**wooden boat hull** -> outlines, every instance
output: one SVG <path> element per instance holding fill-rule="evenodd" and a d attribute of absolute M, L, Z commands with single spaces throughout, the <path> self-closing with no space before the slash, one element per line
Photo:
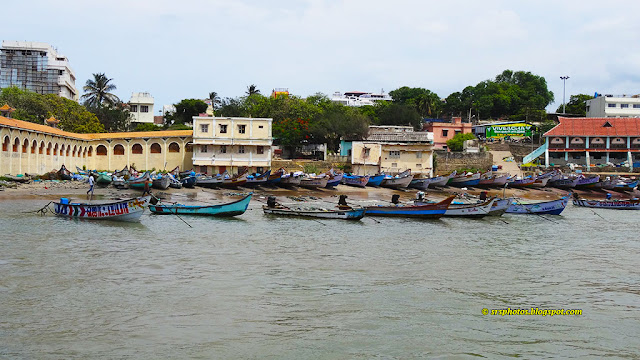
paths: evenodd
<path fill-rule="evenodd" d="M 535 183 L 535 179 L 519 179 L 508 183 L 508 186 L 511 187 L 527 187 L 531 186 Z"/>
<path fill-rule="evenodd" d="M 101 204 L 75 203 L 65 204 L 54 202 L 54 212 L 57 216 L 82 219 L 97 220 L 130 221 L 128 222 L 138 221 L 143 212 L 145 207 L 150 201 L 151 196 L 145 196 L 111 203 Z"/>
<path fill-rule="evenodd" d="M 447 176 L 440 176 L 432 178 L 429 184 L 430 188 L 437 187 L 442 187 L 446 186 L 450 179 L 454 177 L 456 173 L 455 170 L 454 172 Z"/>
<path fill-rule="evenodd" d="M 19 177 L 21 176 L 15 176 L 8 174 L 4 175 L 8 180 L 15 182 L 24 183 L 26 183 L 30 181 L 30 177 L 29 176 L 25 176 Z"/>
<path fill-rule="evenodd" d="M 597 176 L 586 178 L 579 178 L 577 184 L 576 182 L 575 188 L 586 188 L 594 185 L 598 183 L 600 178 L 599 174 Z"/>
<path fill-rule="evenodd" d="M 344 175 L 342 179 L 342 183 L 346 185 L 354 186 L 363 188 L 368 184 L 370 180 L 370 176 L 368 175 L 363 176 L 355 175 Z"/>
<path fill-rule="evenodd" d="M 197 178 L 195 186 L 196 185 L 200 187 L 211 188 L 218 188 L 222 182 L 222 178 L 203 176 Z"/>
<path fill-rule="evenodd" d="M 273 215 L 297 217 L 301 217 L 325 219 L 359 220 L 365 216 L 366 209 L 360 208 L 349 210 L 327 210 L 323 211 L 315 210 L 290 209 L 284 208 L 271 208 L 267 206 L 263 206 L 263 210 L 265 214 Z"/>
<path fill-rule="evenodd" d="M 261 175 L 261 176 L 248 178 L 244 186 L 249 187 L 254 187 L 262 185 L 265 185 L 269 179 L 270 174 L 270 170 L 268 170 L 268 171 Z"/>
<path fill-rule="evenodd" d="M 564 197 L 556 200 L 531 203 L 518 203 L 514 202 L 507 208 L 506 213 L 517 214 L 541 214 L 560 215 L 565 208 L 568 202 L 569 198 L 568 197 Z"/>
<path fill-rule="evenodd" d="M 72 178 L 71 172 L 68 170 L 66 168 L 63 164 L 62 166 L 58 172 L 57 173 L 60 179 L 63 180 L 71 180 Z"/>
<path fill-rule="evenodd" d="M 396 189 L 405 188 L 407 188 L 413 179 L 414 175 L 407 175 L 409 176 L 398 178 L 386 178 L 382 181 L 381 186 L 384 187 Z"/>
<path fill-rule="evenodd" d="M 155 214 L 162 215 L 172 214 L 177 215 L 192 215 L 201 216 L 224 217 L 236 216 L 245 213 L 250 202 L 252 194 L 249 194 L 243 198 L 234 202 L 219 205 L 197 206 L 192 206 L 179 204 L 165 205 L 149 205 L 150 211 Z"/>
<path fill-rule="evenodd" d="M 183 187 L 190 188 L 196 187 L 195 186 L 197 182 L 197 178 L 194 176 L 189 176 L 184 178 L 183 178 L 179 181 L 181 182 Z"/>
<path fill-rule="evenodd" d="M 540 188 L 546 187 L 550 179 L 549 177 L 544 177 L 546 178 L 540 178 L 536 179 L 534 183 L 530 185 L 533 187 Z"/>
<path fill-rule="evenodd" d="M 506 211 L 509 207 L 513 199 L 509 198 L 505 199 L 497 199 L 493 204 L 489 212 L 488 216 L 502 216 Z"/>
<path fill-rule="evenodd" d="M 171 182 L 169 177 L 165 175 L 158 179 L 153 179 L 152 183 L 152 187 L 156 189 L 165 190 L 169 187 Z"/>
<path fill-rule="evenodd" d="M 299 186 L 302 178 L 301 176 L 297 176 L 285 175 L 287 176 L 282 176 L 279 183 L 276 184 L 283 187 L 286 187 Z"/>
<path fill-rule="evenodd" d="M 409 185 L 409 188 L 413 188 L 423 190 L 427 190 L 431 181 L 431 178 L 419 178 L 417 179 L 413 179 Z"/>
<path fill-rule="evenodd" d="M 327 186 L 328 180 L 325 176 L 324 178 L 305 178 L 301 179 L 300 184 L 301 187 L 310 188 L 324 188 Z"/>
<path fill-rule="evenodd" d="M 112 181 L 112 177 L 106 174 L 99 174 L 96 180 L 96 184 L 97 184 L 100 186 L 108 186 Z"/>
<path fill-rule="evenodd" d="M 559 179 L 557 180 L 549 181 L 548 186 L 564 189 L 572 188 L 576 188 L 575 187 L 578 181 L 578 179 Z"/>
<path fill-rule="evenodd" d="M 128 179 L 130 180 L 126 182 L 130 188 L 142 190 L 144 189 L 144 185 L 146 180 L 150 178 L 150 174 L 146 173 L 141 176 L 141 177 L 133 179 Z"/>
<path fill-rule="evenodd" d="M 223 179 L 219 186 L 225 188 L 236 188 L 236 187 L 245 185 L 247 181 L 247 177 L 246 173 L 241 175 L 240 175 L 230 179 Z"/>
<path fill-rule="evenodd" d="M 365 186 L 379 187 L 381 184 L 384 179 L 384 175 L 372 175 L 374 176 L 369 176 L 369 179 Z"/>
<path fill-rule="evenodd" d="M 601 200 L 573 199 L 573 205 L 576 206 L 594 208 L 610 209 L 625 210 L 640 210 L 640 200 Z"/>
<path fill-rule="evenodd" d="M 343 176 L 342 172 L 341 174 L 333 175 L 331 176 L 327 182 L 327 183 L 326 187 L 329 188 L 335 187 L 341 183 Z"/>
<path fill-rule="evenodd" d="M 450 186 L 459 187 L 476 186 L 479 184 L 480 180 L 481 174 L 478 173 L 467 176 L 453 177 L 449 179 L 448 184 Z"/>
<path fill-rule="evenodd" d="M 438 203 L 415 206 L 370 206 L 366 208 L 366 214 L 370 216 L 392 217 L 415 218 L 429 219 L 442 217 L 453 200 L 456 196 L 451 196 L 446 199 Z"/>

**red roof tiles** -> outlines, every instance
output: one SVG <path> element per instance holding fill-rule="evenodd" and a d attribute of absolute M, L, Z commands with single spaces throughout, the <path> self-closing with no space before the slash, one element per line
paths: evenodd
<path fill-rule="evenodd" d="M 640 136 L 640 118 L 569 118 L 559 117 L 559 124 L 544 134 L 544 136 Z M 604 126 L 608 121 L 611 127 Z"/>

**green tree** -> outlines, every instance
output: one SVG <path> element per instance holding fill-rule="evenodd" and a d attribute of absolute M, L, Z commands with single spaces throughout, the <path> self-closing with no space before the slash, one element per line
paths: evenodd
<path fill-rule="evenodd" d="M 193 117 L 205 112 L 208 106 L 204 101 L 197 99 L 183 99 L 182 101 L 174 105 L 177 111 L 169 117 L 167 118 L 174 123 L 178 123 L 182 124 L 187 123 L 191 123 Z"/>
<path fill-rule="evenodd" d="M 363 138 L 367 134 L 369 123 L 368 118 L 355 108 L 349 107 L 339 104 L 330 104 L 325 110 L 317 114 L 311 123 L 310 131 L 311 129 L 312 138 L 314 142 L 326 142 L 329 150 L 336 152 L 339 147 L 341 137 L 350 138 Z"/>
<path fill-rule="evenodd" d="M 239 98 L 225 98 L 222 102 L 219 113 L 220 113 L 220 116 L 229 117 L 243 117 L 248 115 L 245 108 L 245 104 L 243 99 Z"/>
<path fill-rule="evenodd" d="M 137 125 L 134 131 L 141 132 L 150 131 L 154 131 L 163 130 L 163 127 L 155 125 L 156 124 L 146 123 L 140 123 L 142 124 L 137 124 Z"/>
<path fill-rule="evenodd" d="M 463 147 L 464 141 L 469 140 L 476 139 L 475 135 L 471 133 L 458 133 L 451 139 L 446 142 L 447 144 L 448 149 L 452 151 L 462 151 Z"/>
<path fill-rule="evenodd" d="M 412 88 L 406 86 L 390 91 L 389 94 L 395 103 L 401 104 L 413 107 L 420 116 L 425 117 L 438 117 L 442 112 L 444 108 L 444 103 L 437 94 L 427 89 L 421 88 Z"/>
<path fill-rule="evenodd" d="M 131 115 L 126 105 L 120 102 L 112 107 L 93 107 L 85 104 L 85 107 L 96 116 L 103 125 L 107 132 L 123 132 L 128 131 L 131 123 Z"/>
<path fill-rule="evenodd" d="M 222 104 L 222 101 L 220 97 L 217 93 L 218 92 L 210 92 L 208 96 L 210 96 L 208 98 L 211 102 L 212 107 L 214 116 L 217 109 L 219 109 Z"/>
<path fill-rule="evenodd" d="M 254 84 L 251 85 L 247 87 L 246 95 L 249 96 L 256 94 L 260 94 L 260 90 L 258 90 L 256 85 Z"/>
<path fill-rule="evenodd" d="M 415 109 L 414 107 L 406 105 L 393 103 L 393 104 L 380 106 L 378 110 L 378 120 L 377 125 L 411 126 L 413 126 L 415 130 L 420 130 L 422 127 L 422 118 Z"/>
<path fill-rule="evenodd" d="M 566 105 L 565 112 L 571 114 L 586 116 L 586 101 L 594 98 L 592 96 L 584 94 L 579 94 L 577 95 L 571 95 L 570 100 Z M 558 113 L 563 113 L 563 106 L 564 105 L 560 104 L 556 111 Z"/>
<path fill-rule="evenodd" d="M 273 123 L 272 130 L 273 135 L 285 148 L 292 156 L 295 151 L 295 149 L 302 145 L 302 141 L 308 141 L 310 138 L 309 123 L 309 119 L 293 118 L 285 118 Z"/>
<path fill-rule="evenodd" d="M 87 80 L 83 89 L 85 93 L 81 98 L 85 100 L 85 105 L 92 107 L 99 108 L 105 105 L 114 107 L 119 101 L 118 97 L 110 92 L 116 89 L 116 85 L 110 82 L 114 79 L 107 78 L 104 73 L 93 73 L 93 79 Z"/>

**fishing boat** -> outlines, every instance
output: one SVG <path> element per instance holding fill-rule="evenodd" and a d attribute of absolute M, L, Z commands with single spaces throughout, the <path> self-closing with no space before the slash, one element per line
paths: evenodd
<path fill-rule="evenodd" d="M 181 189 L 183 186 L 182 182 L 175 177 L 172 172 L 170 172 L 165 175 L 169 178 L 170 184 L 169 182 L 169 187 L 177 189 Z"/>
<path fill-rule="evenodd" d="M 493 205 L 496 201 L 496 198 L 492 198 L 478 203 L 456 203 L 452 202 L 447 209 L 444 215 L 446 217 L 464 217 L 479 218 L 490 215 Z M 425 202 L 418 200 L 414 201 L 414 205 L 424 205 L 433 204 L 433 202 Z"/>
<path fill-rule="evenodd" d="M 496 199 L 496 200 L 493 204 L 488 214 L 488 216 L 501 216 L 504 214 L 511 204 L 513 200 L 512 198 L 508 198 L 506 199 Z"/>
<path fill-rule="evenodd" d="M 104 173 L 98 173 L 96 180 L 96 184 L 100 186 L 107 186 L 112 183 L 112 176 L 107 174 L 107 173 L 102 172 Z"/>
<path fill-rule="evenodd" d="M 194 188 L 197 182 L 197 177 L 195 176 L 189 176 L 182 178 L 179 180 L 184 188 Z"/>
<path fill-rule="evenodd" d="M 54 202 L 54 213 L 58 216 L 81 219 L 100 220 L 129 221 L 138 221 L 143 212 L 145 207 L 150 201 L 151 196 L 144 196 L 131 199 L 108 203 L 97 204 L 87 203 L 70 203 L 68 199 L 64 198 L 60 199 L 60 202 Z"/>
<path fill-rule="evenodd" d="M 509 187 L 526 187 L 530 186 L 534 184 L 536 179 L 535 177 L 531 177 L 519 178 L 516 177 L 509 181 L 507 183 Z"/>
<path fill-rule="evenodd" d="M 190 170 L 179 172 L 178 171 L 178 176 L 181 178 L 191 176 L 195 176 L 195 173 L 193 169 L 190 169 Z"/>
<path fill-rule="evenodd" d="M 280 186 L 285 187 L 299 186 L 303 175 L 303 172 L 290 172 L 292 173 L 282 175 L 279 183 L 275 183 Z"/>
<path fill-rule="evenodd" d="M 514 200 L 507 209 L 505 213 L 520 214 L 542 214 L 559 215 L 565 208 L 570 197 L 566 196 L 556 200 L 547 201 L 525 202 Z"/>
<path fill-rule="evenodd" d="M 377 174 L 375 175 L 369 175 L 369 178 L 367 184 L 366 182 L 366 186 L 369 186 L 376 187 L 380 186 L 385 176 L 384 174 Z"/>
<path fill-rule="evenodd" d="M 589 177 L 581 176 L 578 177 L 578 181 L 574 187 L 578 189 L 582 188 L 586 188 L 594 185 L 598 183 L 600 179 L 599 175 Z"/>
<path fill-rule="evenodd" d="M 300 184 L 301 187 L 310 188 L 314 189 L 315 188 L 325 188 L 327 185 L 328 181 L 328 177 L 324 176 L 306 176 L 301 179 Z"/>
<path fill-rule="evenodd" d="M 451 174 L 447 175 L 434 177 L 430 179 L 429 187 L 433 188 L 436 187 L 442 187 L 447 186 L 447 184 L 451 178 L 455 177 L 458 173 L 454 170 Z"/>
<path fill-rule="evenodd" d="M 431 179 L 429 178 L 416 178 L 412 179 L 408 187 L 423 190 L 427 190 L 429 186 Z"/>
<path fill-rule="evenodd" d="M 222 181 L 219 185 L 220 187 L 227 188 L 236 188 L 236 187 L 245 185 L 247 181 L 247 175 L 246 171 L 230 178 L 223 178 Z"/>
<path fill-rule="evenodd" d="M 77 174 L 84 175 L 88 175 L 89 172 L 80 168 L 81 167 L 76 166 Z"/>
<path fill-rule="evenodd" d="M 326 209 L 292 208 L 282 205 L 276 202 L 274 197 L 270 196 L 267 201 L 267 205 L 263 206 L 263 210 L 264 214 L 283 216 L 328 219 L 359 220 L 363 218 L 366 212 L 365 208 L 359 207 L 355 208 L 348 206 L 341 206 L 337 209 Z"/>
<path fill-rule="evenodd" d="M 573 188 L 575 187 L 579 180 L 578 178 L 562 178 L 555 180 L 551 180 L 548 182 L 548 186 L 564 189 Z"/>
<path fill-rule="evenodd" d="M 244 186 L 249 187 L 255 187 L 261 185 L 265 185 L 267 182 L 271 173 L 270 169 L 262 174 L 250 175 L 247 176 L 247 180 Z"/>
<path fill-rule="evenodd" d="M 609 190 L 624 192 L 625 191 L 631 191 L 638 186 L 638 181 L 619 177 L 606 180 L 602 183 L 602 188 Z"/>
<path fill-rule="evenodd" d="M 479 184 L 481 175 L 480 173 L 467 173 L 469 174 L 464 174 L 450 178 L 448 182 L 448 186 L 461 187 L 476 186 Z"/>
<path fill-rule="evenodd" d="M 281 182 L 282 177 L 286 172 L 284 168 L 281 168 L 276 171 L 270 174 L 268 179 L 266 183 L 266 185 L 272 185 L 270 186 L 276 185 Z"/>
<path fill-rule="evenodd" d="M 62 180 L 70 180 L 72 179 L 72 175 L 70 171 L 66 169 L 65 165 L 62 165 L 62 166 L 58 171 L 57 173 L 59 178 Z"/>
<path fill-rule="evenodd" d="M 14 176 L 9 174 L 7 174 L 3 176 L 11 181 L 16 182 L 22 183 L 26 183 L 30 181 L 32 179 L 28 176 Z"/>
<path fill-rule="evenodd" d="M 384 205 L 366 207 L 366 214 L 371 216 L 392 217 L 419 218 L 439 218 L 443 216 L 451 203 L 455 198 L 453 195 L 440 202 L 436 203 L 421 205 L 404 205 L 382 206 Z"/>
<path fill-rule="evenodd" d="M 615 199 L 597 200 L 593 200 L 581 198 L 577 198 L 574 193 L 573 205 L 576 206 L 594 208 L 612 209 L 625 210 L 640 210 L 640 199 L 633 199 L 621 200 Z"/>
<path fill-rule="evenodd" d="M 111 175 L 118 177 L 120 177 L 131 176 L 131 172 L 129 170 L 128 166 L 125 166 L 122 170 L 118 171 L 116 171 Z"/>
<path fill-rule="evenodd" d="M 152 187 L 156 189 L 165 190 L 170 186 L 171 181 L 169 177 L 165 174 L 161 174 L 152 178 Z"/>
<path fill-rule="evenodd" d="M 150 175 L 149 172 L 145 172 L 142 176 L 135 178 L 131 178 L 127 181 L 125 182 L 127 183 L 129 188 L 138 189 L 144 189 L 145 183 L 146 181 L 150 179 Z"/>
<path fill-rule="evenodd" d="M 550 180 L 552 178 L 548 177 L 537 177 L 533 184 L 531 184 L 531 187 L 540 188 L 541 188 L 545 187 Z"/>
<path fill-rule="evenodd" d="M 123 188 L 127 182 L 125 181 L 124 177 L 118 177 L 114 175 L 112 175 L 112 181 L 111 183 L 114 187 L 119 188 Z"/>
<path fill-rule="evenodd" d="M 221 185 L 223 180 L 221 177 L 217 176 L 212 176 L 201 175 L 201 176 L 195 177 L 196 181 L 195 185 L 202 187 L 209 188 L 215 188 L 220 187 L 220 183 Z"/>
<path fill-rule="evenodd" d="M 342 180 L 344 174 L 342 173 L 335 173 L 332 168 L 327 174 L 326 172 L 326 176 L 328 176 L 328 179 L 326 187 L 328 188 L 332 188 L 340 184 Z"/>
<path fill-rule="evenodd" d="M 149 208 L 152 213 L 162 215 L 166 214 L 185 215 L 211 216 L 216 217 L 227 217 L 241 215 L 246 212 L 246 211 L 251 199 L 252 193 L 249 193 L 248 195 L 239 200 L 230 203 L 214 205 L 200 206 L 177 204 L 164 205 L 160 204 L 153 205 L 149 205 Z"/>
<path fill-rule="evenodd" d="M 358 187 L 362 187 L 364 188 L 368 183 L 370 179 L 370 175 L 359 176 L 361 175 L 349 175 L 345 174 L 342 179 L 342 183 L 346 185 L 354 186 Z"/>
<path fill-rule="evenodd" d="M 411 174 L 411 170 L 407 170 L 394 176 L 385 176 L 381 184 L 382 187 L 392 188 L 394 189 L 407 188 L 413 179 L 414 176 Z"/>
<path fill-rule="evenodd" d="M 480 187 L 488 187 L 493 185 L 494 181 L 494 178 L 497 177 L 491 173 L 493 172 L 488 172 L 486 173 L 481 175 L 480 181 L 479 182 L 477 186 Z"/>

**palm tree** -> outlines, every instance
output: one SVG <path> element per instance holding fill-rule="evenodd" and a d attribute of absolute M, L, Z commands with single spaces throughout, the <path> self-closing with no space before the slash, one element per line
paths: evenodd
<path fill-rule="evenodd" d="M 82 97 L 87 105 L 91 107 L 100 107 L 104 104 L 112 107 L 120 102 L 119 98 L 110 92 L 116 89 L 116 87 L 113 83 L 109 83 L 114 79 L 107 78 L 104 73 L 93 73 L 93 79 L 87 80 L 83 89 L 85 93 Z"/>
<path fill-rule="evenodd" d="M 220 97 L 218 96 L 217 92 L 210 92 L 209 95 L 209 99 L 211 100 L 211 104 L 213 111 L 213 112 L 215 116 L 215 111 L 221 107 L 222 101 Z"/>
<path fill-rule="evenodd" d="M 260 94 L 260 90 L 258 90 L 256 85 L 254 84 L 253 84 L 249 86 L 248 85 L 246 93 L 248 97 L 249 96 L 256 94 Z"/>

